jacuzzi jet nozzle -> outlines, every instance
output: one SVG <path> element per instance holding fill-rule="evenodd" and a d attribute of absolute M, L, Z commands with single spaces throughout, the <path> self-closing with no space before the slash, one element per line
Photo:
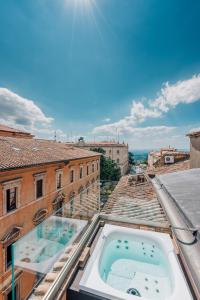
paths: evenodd
<path fill-rule="evenodd" d="M 127 293 L 135 296 L 141 297 L 141 295 L 137 289 L 133 288 L 129 288 L 127 291 Z"/>

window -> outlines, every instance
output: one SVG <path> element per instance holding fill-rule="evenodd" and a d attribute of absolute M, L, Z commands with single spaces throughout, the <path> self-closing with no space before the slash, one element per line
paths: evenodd
<path fill-rule="evenodd" d="M 121 160 L 117 159 L 117 163 L 121 162 L 119 161 Z"/>
<path fill-rule="evenodd" d="M 113 153 L 112 152 L 112 150 L 109 150 L 109 154 Z"/>
<path fill-rule="evenodd" d="M 87 166 L 87 175 L 89 175 L 89 166 Z"/>
<path fill-rule="evenodd" d="M 80 170 L 80 180 L 83 176 L 83 167 L 81 165 Z"/>
<path fill-rule="evenodd" d="M 21 178 L 17 178 L 19 179 L 16 179 L 5 182 L 2 183 L 3 195 L 3 210 L 4 214 L 11 212 L 19 207 L 20 197 L 21 182 Z"/>
<path fill-rule="evenodd" d="M 60 189 L 62 185 L 62 175 L 60 174 L 58 174 L 57 179 L 57 189 Z"/>
<path fill-rule="evenodd" d="M 36 182 L 36 197 L 37 199 L 42 197 L 43 195 L 43 179 L 38 179 Z"/>
<path fill-rule="evenodd" d="M 120 152 L 121 151 L 117 150 L 117 154 L 120 154 Z"/>
<path fill-rule="evenodd" d="M 62 188 L 62 180 L 63 170 L 61 169 L 57 169 L 56 172 L 56 189 L 58 190 Z"/>
<path fill-rule="evenodd" d="M 94 162 L 92 165 L 92 171 L 94 174 Z"/>
<path fill-rule="evenodd" d="M 6 211 L 9 212 L 16 209 L 17 207 L 16 203 L 17 201 L 17 187 L 13 187 L 15 188 L 7 189 L 6 192 Z"/>
<path fill-rule="evenodd" d="M 97 172 L 99 168 L 99 164 L 97 160 Z"/>
<path fill-rule="evenodd" d="M 35 191 L 35 198 L 38 199 L 44 196 L 45 192 L 44 194 L 44 186 L 45 188 L 44 183 L 45 173 L 42 173 L 38 174 L 34 174 L 33 177 L 34 175 Z"/>
<path fill-rule="evenodd" d="M 70 173 L 70 183 L 74 182 L 74 170 L 71 170 Z"/>
<path fill-rule="evenodd" d="M 12 262 L 12 245 L 11 243 L 8 247 L 7 245 L 6 252 L 6 269 L 7 269 L 11 266 Z"/>

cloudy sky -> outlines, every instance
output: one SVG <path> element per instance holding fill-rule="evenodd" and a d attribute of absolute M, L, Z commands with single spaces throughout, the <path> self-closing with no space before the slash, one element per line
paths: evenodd
<path fill-rule="evenodd" d="M 101 140 L 117 138 L 127 141 L 132 149 L 150 149 L 169 145 L 181 148 L 188 148 L 189 142 L 185 134 L 192 130 L 200 128 L 200 1 L 178 0 L 160 1 L 156 0 L 21 0 L 7 0 L 1 2 L 0 20 L 0 123 L 31 131 L 38 137 L 53 138 L 56 129 L 58 139 L 64 140 L 75 139 L 79 136 L 84 136 L 89 140 Z"/>

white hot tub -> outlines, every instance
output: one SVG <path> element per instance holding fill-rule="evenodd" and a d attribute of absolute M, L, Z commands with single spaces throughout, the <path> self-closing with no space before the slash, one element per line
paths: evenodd
<path fill-rule="evenodd" d="M 103 229 L 93 252 L 87 264 L 82 278 L 80 282 L 80 290 L 110 299 L 121 299 L 168 300 L 186 300 L 193 299 L 175 253 L 173 245 L 169 235 L 167 234 L 141 230 L 132 229 L 106 224 Z"/>

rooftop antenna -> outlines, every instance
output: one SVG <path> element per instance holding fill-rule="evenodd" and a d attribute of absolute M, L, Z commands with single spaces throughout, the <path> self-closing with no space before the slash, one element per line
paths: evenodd
<path fill-rule="evenodd" d="M 117 143 L 118 130 L 116 126 L 116 137 L 115 138 Z"/>

